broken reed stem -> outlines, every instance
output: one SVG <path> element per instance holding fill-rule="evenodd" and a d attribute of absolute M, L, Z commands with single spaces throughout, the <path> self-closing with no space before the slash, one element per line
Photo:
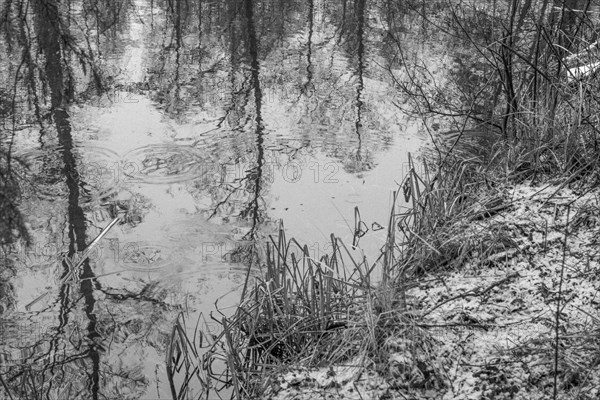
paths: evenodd
<path fill-rule="evenodd" d="M 67 275 L 61 280 L 61 284 L 64 284 L 79 268 L 85 261 L 89 256 L 91 252 L 99 242 L 108 232 L 121 218 L 117 217 L 110 223 L 104 228 L 101 232 L 86 248 L 77 264 L 73 267 Z"/>
<path fill-rule="evenodd" d="M 71 267 L 69 271 L 60 281 L 60 285 L 65 284 L 68 280 L 72 278 L 75 273 L 88 257 L 93 249 L 108 232 L 121 218 L 117 217 L 109 223 L 91 243 L 87 246 L 80 259 L 76 265 Z M 33 305 L 37 303 L 50 293 L 50 291 L 46 291 L 39 296 L 31 302 L 25 306 L 26 310 L 29 311 Z M 63 262 L 71 263 L 66 257 L 65 257 Z M 94 277 L 97 278 L 98 276 Z"/>
<path fill-rule="evenodd" d="M 230 370 L 232 378 L 232 382 L 236 396 L 235 399 L 241 399 L 240 386 L 237 374 L 240 370 L 238 366 L 238 362 L 234 359 L 234 354 L 238 355 L 237 354 L 233 345 L 232 335 L 226 318 L 222 318 L 222 325 L 224 330 L 226 341 L 228 346 L 231 351 L 227 355 L 227 363 Z"/>
<path fill-rule="evenodd" d="M 395 210 L 397 198 L 397 191 L 394 191 L 390 216 L 388 224 L 388 231 L 384 256 L 383 269 L 383 286 L 387 285 L 392 271 L 393 265 L 394 256 L 393 252 L 394 250 L 395 236 Z"/>
<path fill-rule="evenodd" d="M 563 247 L 562 265 L 561 266 L 557 302 L 555 320 L 555 336 L 554 369 L 554 378 L 553 399 L 556 400 L 558 395 L 558 367 L 559 345 L 560 306 L 560 302 L 562 295 L 562 287 L 565 267 L 568 235 L 568 229 L 570 220 L 570 204 L 567 207 L 567 218 L 565 228 Z"/>
<path fill-rule="evenodd" d="M 14 400 L 10 391 L 7 385 L 2 377 L 2 374 L 0 374 L 0 381 L 5 389 L 10 399 L 10 400 Z"/>
<path fill-rule="evenodd" d="M 172 331 L 169 344 L 168 350 L 166 356 L 167 356 L 166 363 L 167 375 L 171 392 L 174 400 L 178 398 L 173 377 L 173 351 L 177 330 L 178 320 L 174 325 Z"/>

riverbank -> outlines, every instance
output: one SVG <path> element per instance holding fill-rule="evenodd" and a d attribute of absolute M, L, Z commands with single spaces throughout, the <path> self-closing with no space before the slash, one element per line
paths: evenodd
<path fill-rule="evenodd" d="M 504 398 L 524 399 L 553 397 L 556 386 L 557 398 L 596 398 L 600 385 L 597 343 L 598 317 L 598 256 L 596 248 L 600 226 L 599 189 L 577 191 L 558 180 L 541 185 L 532 185 L 527 182 L 502 188 L 501 202 L 506 207 L 490 218 L 479 218 L 474 221 L 458 220 L 447 228 L 456 234 L 452 244 L 459 246 L 460 261 L 451 267 L 427 272 L 411 281 L 412 288 L 406 290 L 406 307 L 392 309 L 386 314 L 366 315 L 366 319 L 376 319 L 379 326 L 384 320 L 406 321 L 405 326 L 396 323 L 380 346 L 388 358 L 376 361 L 363 354 L 363 358 L 348 365 L 309 370 L 294 368 L 278 375 L 277 382 L 266 392 L 266 399 L 308 399 L 320 392 L 324 398 L 427 398 L 435 399 Z"/>

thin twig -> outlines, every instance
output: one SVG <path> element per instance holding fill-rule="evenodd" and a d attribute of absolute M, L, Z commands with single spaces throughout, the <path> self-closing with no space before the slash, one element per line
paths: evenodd
<path fill-rule="evenodd" d="M 428 315 L 441 306 L 450 302 L 461 298 L 472 297 L 476 297 L 484 295 L 495 287 L 499 286 L 515 277 L 520 276 L 518 272 L 514 272 L 501 280 L 494 283 L 490 285 L 481 291 L 475 291 L 480 288 L 473 289 L 465 293 L 455 296 L 444 301 L 436 305 L 428 311 L 421 316 L 424 317 Z"/>
<path fill-rule="evenodd" d="M 561 269 L 559 283 L 557 303 L 555 321 L 555 343 L 554 366 L 554 380 L 553 399 L 556 400 L 557 399 L 558 391 L 557 382 L 558 384 L 558 367 L 559 345 L 560 312 L 560 302 L 562 295 L 562 287 L 565 267 L 566 261 L 566 254 L 568 235 L 568 231 L 570 212 L 570 204 L 567 208 L 567 221 L 565 227 L 564 239 L 563 246 L 563 253 Z"/>

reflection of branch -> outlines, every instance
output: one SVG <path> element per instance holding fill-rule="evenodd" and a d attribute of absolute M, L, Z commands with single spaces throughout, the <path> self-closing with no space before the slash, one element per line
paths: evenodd
<path fill-rule="evenodd" d="M 249 88 L 248 90 L 244 90 L 244 85 L 250 80 L 246 75 L 244 81 L 242 82 L 241 89 L 237 91 L 232 91 L 231 95 L 232 99 L 231 104 L 225 111 L 224 117 L 219 118 L 219 122 L 217 123 L 216 127 L 208 131 L 204 132 L 204 134 L 221 129 L 222 125 L 225 121 L 229 115 L 236 107 L 236 106 L 244 108 L 248 101 Z M 240 104 L 236 104 L 234 100 L 240 93 L 245 94 L 244 101 Z"/>
<path fill-rule="evenodd" d="M 281 145 L 283 146 L 281 147 L 286 147 L 292 152 L 290 153 L 286 153 L 287 156 L 292 159 L 295 159 L 298 152 L 305 149 L 312 150 L 310 143 L 306 143 L 303 145 L 299 147 L 293 147 L 286 143 L 285 143 Z"/>
<path fill-rule="evenodd" d="M 225 204 L 234 193 L 238 190 L 242 188 L 242 185 L 240 185 L 229 192 L 229 193 L 224 200 L 216 204 L 215 208 L 213 212 L 208 218 L 208 220 L 212 219 L 217 213 L 218 212 L 220 207 Z M 247 179 L 247 177 L 243 177 L 245 178 L 240 179 L 240 183 Z"/>
<path fill-rule="evenodd" d="M 6 392 L 7 393 L 11 400 L 14 400 L 11 393 L 4 380 L 2 377 L 2 374 L 0 374 L 0 381 L 3 387 L 5 388 Z"/>
<path fill-rule="evenodd" d="M 38 372 L 43 373 L 46 371 L 50 371 L 56 367 L 68 364 L 75 361 L 85 359 L 88 355 L 88 351 L 87 351 L 77 354 L 76 354 L 59 361 L 54 360 L 51 364 L 46 365 Z M 14 380 L 25 373 L 32 371 L 29 369 L 22 369 L 21 371 L 12 376 L 10 380 Z M 48 352 L 41 355 L 32 361 L 38 361 L 47 357 L 50 358 L 51 351 L 49 350 Z M 39 345 L 38 343 L 31 347 L 35 347 Z"/>
<path fill-rule="evenodd" d="M 102 35 L 107 31 L 117 24 L 122 10 L 125 3 L 125 1 L 122 1 L 118 3 L 118 7 L 115 11 L 115 9 L 111 10 L 113 13 L 112 18 L 113 16 L 112 21 L 109 22 L 111 23 L 106 23 L 106 21 L 102 21 L 104 26 L 105 25 L 103 30 L 99 31 L 99 34 Z M 108 5 L 113 5 L 115 2 L 115 0 L 111 1 L 113 2 L 107 2 Z M 138 16 L 140 20 L 141 22 L 141 17 Z"/>

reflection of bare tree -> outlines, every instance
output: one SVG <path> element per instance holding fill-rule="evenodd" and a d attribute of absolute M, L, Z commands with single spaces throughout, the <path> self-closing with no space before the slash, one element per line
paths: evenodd
<path fill-rule="evenodd" d="M 314 25 L 314 0 L 309 0 L 307 13 L 308 17 L 308 36 L 307 40 L 306 63 L 306 81 L 301 92 L 302 94 L 314 95 L 313 74 L 312 53 Z"/>
<path fill-rule="evenodd" d="M 358 44 L 357 55 L 357 73 L 358 79 L 356 99 L 356 111 L 355 130 L 358 142 L 357 150 L 350 158 L 350 162 L 344 165 L 344 168 L 350 172 L 360 172 L 367 171 L 373 168 L 373 162 L 369 159 L 368 154 L 363 154 L 362 132 L 363 126 L 363 111 L 364 103 L 362 99 L 364 88 L 364 71 L 365 67 L 364 62 L 365 52 L 364 39 L 365 25 L 365 0 L 357 0 L 357 40 Z"/>
<path fill-rule="evenodd" d="M 80 202 L 82 187 L 86 185 L 77 168 L 79 164 L 74 151 L 72 128 L 68 110 L 75 93 L 73 71 L 70 61 L 73 55 L 81 59 L 84 55 L 69 28 L 72 15 L 55 0 L 32 3 L 34 25 L 28 28 L 27 35 L 13 45 L 23 47 L 23 68 L 34 68 L 38 73 L 31 82 L 31 75 L 15 73 L 11 86 L 17 87 L 21 78 L 29 91 L 34 107 L 34 114 L 39 116 L 42 107 L 48 107 L 51 125 L 44 125 L 46 135 L 55 132 L 59 145 L 59 149 L 47 148 L 49 152 L 57 153 L 62 165 L 57 171 L 65 180 L 67 203 L 66 255 L 60 265 L 61 278 L 57 285 L 58 299 L 36 316 L 30 315 L 34 321 L 45 315 L 52 315 L 52 323 L 42 322 L 45 331 L 30 331 L 12 338 L 21 344 L 18 360 L 12 357 L 13 366 L 7 371 L 1 371 L 3 381 L 13 398 L 58 398 L 81 399 L 115 398 L 125 388 L 142 396 L 149 382 L 142 372 L 142 360 L 123 365 L 119 354 L 108 355 L 111 350 L 125 351 L 125 339 L 139 333 L 139 329 L 128 332 L 122 317 L 127 314 L 132 315 L 131 309 L 141 305 L 135 294 L 116 294 L 100 286 L 91 263 L 87 259 L 81 263 L 81 269 L 76 271 L 72 260 L 86 248 L 89 240 L 86 216 Z M 158 353 L 164 350 L 168 328 L 165 323 L 164 310 L 160 301 L 153 314 L 155 318 L 147 327 L 147 336 L 154 335 L 154 339 L 148 340 L 147 345 L 156 347 Z M 108 318 L 117 301 L 126 302 L 130 297 L 138 301 L 123 307 L 120 316 Z M 11 16 L 15 9 L 21 10 L 24 4 L 17 1 L 6 3 L 11 6 L 3 11 Z M 40 49 L 40 57 L 34 60 L 28 50 L 35 45 Z M 21 315 L 13 315 L 8 322 L 17 324 L 24 320 Z M 0 291 L 8 295 L 10 285 L 0 285 Z M 13 105 L 14 119 L 22 117 L 15 114 L 22 111 Z M 137 325 L 143 319 L 139 317 L 128 321 Z M 85 61 L 90 63 L 93 58 L 86 54 Z M 11 158 L 4 159 L 9 170 Z M 47 94 L 50 100 L 48 105 L 43 104 Z M 2 190 L 3 198 L 12 193 Z M 160 329 L 164 331 L 161 340 Z M 46 123 L 38 118 L 40 124 Z"/>
<path fill-rule="evenodd" d="M 367 112 L 367 106 L 364 101 L 366 64 L 365 60 L 366 54 L 365 48 L 367 24 L 366 17 L 367 13 L 365 0 L 356 0 L 353 4 L 353 13 L 347 13 L 347 3 L 343 1 L 341 27 L 339 33 L 339 40 L 345 39 L 343 42 L 350 60 L 355 60 L 354 70 L 356 81 L 354 98 L 351 103 L 354 109 L 353 125 L 352 127 L 353 135 L 350 139 L 350 143 L 356 147 L 352 149 L 348 146 L 342 146 L 344 150 L 336 149 L 332 152 L 342 163 L 345 170 L 350 173 L 360 174 L 373 168 L 374 164 L 371 151 L 365 148 L 365 126 L 372 117 Z M 347 29 L 348 25 L 352 29 Z"/>
<path fill-rule="evenodd" d="M 246 25 L 248 41 L 248 54 L 250 59 L 251 73 L 251 82 L 255 103 L 255 118 L 254 123 L 255 128 L 256 160 L 255 165 L 249 172 L 248 176 L 253 183 L 253 191 L 251 201 L 241 214 L 242 217 L 250 218 L 252 222 L 251 228 L 248 234 L 250 239 L 254 239 L 256 235 L 256 231 L 263 219 L 264 207 L 261 203 L 264 201 L 262 197 L 262 189 L 264 158 L 264 129 L 262 115 L 262 91 L 260 83 L 260 71 L 258 50 L 253 5 L 252 0 L 246 0 L 245 4 L 246 12 Z"/>
<path fill-rule="evenodd" d="M 95 34 L 96 42 L 99 48 L 101 38 L 106 37 L 115 38 L 119 27 L 123 25 L 126 20 L 126 14 L 131 2 L 127 0 L 117 0 L 109 2 L 105 2 L 97 0 L 83 0 L 82 5 L 84 22 L 88 27 L 88 33 L 92 32 L 92 26 Z M 66 17 L 69 18 L 69 13 Z"/>
<path fill-rule="evenodd" d="M 183 25 L 182 16 L 182 0 L 175 0 L 173 6 L 173 1 L 169 1 L 169 9 L 173 22 L 175 41 L 174 45 L 175 49 L 174 74 L 172 83 L 172 87 L 168 95 L 168 101 L 167 111 L 171 114 L 176 114 L 179 109 L 179 103 L 181 102 L 180 93 L 181 89 L 180 84 L 181 56 L 182 48 L 182 23 Z"/>
<path fill-rule="evenodd" d="M 223 66 L 224 57 L 219 51 L 222 45 L 220 35 L 215 35 L 215 31 L 210 29 L 216 25 L 228 25 L 227 12 L 222 12 L 219 7 L 228 7 L 231 3 L 186 2 L 182 0 L 171 0 L 165 5 L 165 9 L 160 11 L 165 14 L 164 30 L 168 35 L 161 37 L 161 30 L 153 29 L 151 42 L 163 42 L 162 46 L 151 59 L 148 79 L 155 100 L 164 105 L 167 111 L 173 115 L 181 115 L 191 107 L 209 105 L 214 108 L 214 103 L 219 101 L 222 82 L 216 74 Z"/>
<path fill-rule="evenodd" d="M 15 296 L 13 280 L 16 274 L 16 270 L 11 259 L 7 257 L 4 253 L 0 259 L 0 318 L 3 318 L 5 313 L 14 309 L 15 303 Z M 7 246 L 4 243 L 3 246 Z"/>
<path fill-rule="evenodd" d="M 95 67 L 91 62 L 91 57 L 77 45 L 74 38 L 68 31 L 67 23 L 59 17 L 58 12 L 50 3 L 47 8 L 46 17 L 52 19 L 51 33 L 43 26 L 40 31 L 30 28 L 31 20 L 26 18 L 28 3 L 21 1 L 4 2 L 0 18 L 0 33 L 3 39 L 2 48 L 7 51 L 8 57 L 2 60 L 3 71 L 8 71 L 8 76 L 1 72 L 0 79 L 6 82 L 1 86 L 12 89 L 12 94 L 0 89 L 0 116 L 2 123 L 0 130 L 0 194 L 0 207 L 3 211 L 0 220 L 0 243 L 10 243 L 14 238 L 13 232 L 29 241 L 29 237 L 22 218 L 16 204 L 20 195 L 20 188 L 13 168 L 12 145 L 15 133 L 18 128 L 17 123 L 36 123 L 40 128 L 40 143 L 44 143 L 43 138 L 46 131 L 45 122 L 50 114 L 46 113 L 46 104 L 42 99 L 47 89 L 48 82 L 40 78 L 39 65 L 42 61 L 35 49 L 38 40 L 40 47 L 48 45 L 48 33 L 59 37 L 63 46 L 50 48 L 50 56 L 58 55 L 63 59 L 66 53 L 73 54 L 84 68 L 91 70 L 94 82 L 99 83 L 99 76 Z M 62 95 L 72 100 L 74 92 L 74 80 L 73 69 L 67 61 L 59 65 L 64 74 L 61 79 L 64 87 Z M 29 107 L 33 108 L 33 113 L 27 112 Z"/>
<path fill-rule="evenodd" d="M 31 240 L 30 235 L 25 225 L 24 218 L 17 205 L 21 197 L 21 189 L 16 172 L 11 166 L 12 162 L 12 158 L 9 150 L 4 149 L 2 143 L 6 142 L 3 140 L 4 132 L 0 130 L 0 210 L 3 210 L 0 214 L 0 245 L 9 245 L 19 238 L 23 238 L 28 244 Z"/>
<path fill-rule="evenodd" d="M 230 43 L 230 105 L 220 123 L 227 122 L 237 135 L 229 139 L 231 147 L 227 153 L 219 155 L 220 159 L 215 159 L 215 164 L 226 166 L 243 173 L 230 181 L 211 185 L 212 211 L 208 217 L 212 218 L 218 215 L 232 215 L 251 222 L 247 238 L 254 238 L 260 225 L 264 220 L 264 198 L 265 170 L 264 127 L 262 113 L 263 95 L 261 85 L 258 42 L 256 34 L 256 24 L 252 3 L 246 3 L 243 10 L 235 8 L 232 15 L 232 21 L 229 25 Z M 190 185 L 190 190 L 204 193 L 206 180 L 204 179 Z M 248 137 L 246 132 L 251 129 L 254 135 Z M 227 160 L 222 157 L 229 157 L 229 165 Z"/>
<path fill-rule="evenodd" d="M 69 101 L 73 96 L 73 86 L 72 79 L 63 60 L 64 49 L 61 37 L 65 32 L 61 30 L 62 17 L 56 2 L 48 1 L 44 5 L 36 4 L 33 9 L 36 21 L 36 28 L 39 33 L 39 47 L 45 57 L 44 68 L 46 83 L 50 90 L 52 117 L 62 150 L 63 168 L 68 190 L 69 208 L 69 246 L 68 257 L 72 258 L 79 251 L 83 251 L 86 245 L 86 236 L 83 210 L 78 206 L 80 178 L 76 168 L 76 161 L 72 152 L 73 146 L 69 117 L 65 109 Z M 74 355 L 65 354 L 65 358 L 55 356 L 45 367 L 33 374 L 30 369 L 21 369 L 10 377 L 11 383 L 21 379 L 23 384 L 30 381 L 30 385 L 22 385 L 20 390 L 25 390 L 24 396 L 30 390 L 39 390 L 48 397 L 53 385 L 43 385 L 47 374 L 53 374 L 55 369 L 61 366 L 64 372 L 64 367 L 73 362 L 70 358 L 77 360 L 85 359 L 90 363 L 86 379 L 73 384 L 78 392 L 86 380 L 90 398 L 97 399 L 100 379 L 99 372 L 99 347 L 94 310 L 95 301 L 92 294 L 93 288 L 91 278 L 93 274 L 87 261 L 82 264 L 82 281 L 80 289 L 85 303 L 83 307 L 88 320 L 86 338 L 89 344 Z M 69 322 L 69 311 L 74 306 L 70 304 L 72 294 L 70 285 L 60 285 L 60 300 L 59 323 L 56 334 L 51 340 L 46 355 L 58 354 L 65 348 L 59 345 L 61 336 Z M 74 272 L 70 270 L 70 264 L 64 262 L 62 278 Z M 66 69 L 67 75 L 62 74 Z"/>

